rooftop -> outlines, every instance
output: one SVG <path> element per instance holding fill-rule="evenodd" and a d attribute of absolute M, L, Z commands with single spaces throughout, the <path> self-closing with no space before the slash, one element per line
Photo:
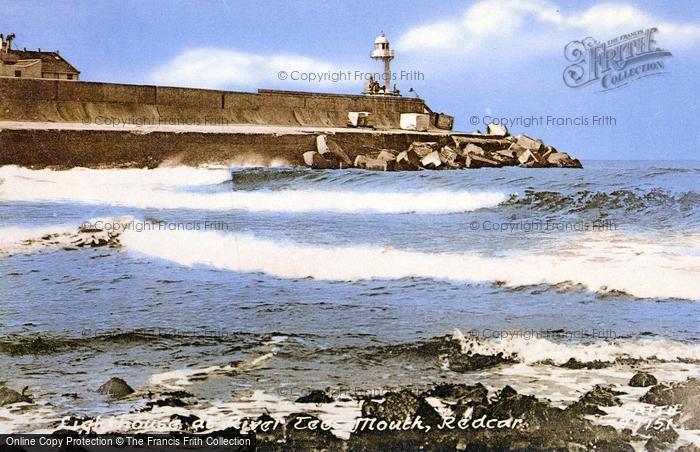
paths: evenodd
<path fill-rule="evenodd" d="M 20 60 L 28 60 L 37 59 L 42 61 L 42 71 L 45 72 L 70 73 L 81 73 L 76 68 L 69 63 L 57 52 L 48 52 L 36 50 L 24 50 L 10 49 L 8 54 L 13 56 Z"/>

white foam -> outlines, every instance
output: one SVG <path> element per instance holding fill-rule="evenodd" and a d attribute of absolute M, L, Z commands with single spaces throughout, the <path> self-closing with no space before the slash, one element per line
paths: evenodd
<path fill-rule="evenodd" d="M 150 381 L 152 385 L 163 387 L 170 390 L 179 390 L 190 384 L 192 377 L 212 376 L 218 374 L 229 374 L 233 372 L 243 372 L 254 368 L 275 356 L 273 352 L 269 352 L 264 354 L 243 362 L 236 365 L 214 366 L 210 366 L 205 368 L 191 369 L 179 369 L 156 374 L 152 375 Z"/>
<path fill-rule="evenodd" d="M 10 254 L 14 254 L 20 252 L 30 252 L 46 245 L 41 242 L 36 242 L 28 243 L 27 241 L 34 240 L 49 234 L 55 234 L 64 235 L 75 231 L 75 227 L 71 227 L 63 225 L 52 225 L 54 226 L 36 227 L 20 227 L 16 226 L 0 227 L 0 256 Z"/>
<path fill-rule="evenodd" d="M 312 246 L 258 239 L 252 236 L 237 234 L 223 234 L 212 231 L 128 231 L 122 238 L 122 243 L 132 250 L 190 266 L 198 264 L 240 272 L 263 272 L 277 277 L 348 281 L 367 279 L 395 279 L 413 276 L 461 281 L 502 281 L 511 286 L 523 286 L 543 283 L 554 284 L 569 282 L 578 283 L 593 291 L 620 290 L 637 297 L 654 298 L 674 297 L 684 299 L 700 299 L 699 257 L 677 251 L 637 251 L 634 247 L 618 248 L 611 252 L 603 240 L 595 247 L 574 242 L 562 245 L 560 250 L 497 257 L 463 253 L 431 253 L 365 246 L 328 247 Z M 584 235 L 580 241 L 588 241 Z"/>
<path fill-rule="evenodd" d="M 179 167 L 175 168 L 95 170 L 80 168 L 60 172 L 48 170 L 35 171 L 16 167 L 1 167 L 0 178 L 5 179 L 0 186 L 0 199 L 11 201 L 38 202 L 72 202 L 96 205 L 100 204 L 138 208 L 213 210 L 233 210 L 291 212 L 307 212 L 328 211 L 351 213 L 366 211 L 380 213 L 441 213 L 464 212 L 496 206 L 506 199 L 505 193 L 496 192 L 461 192 L 435 191 L 416 193 L 394 192 L 369 192 L 318 190 L 236 191 L 212 193 L 196 193 L 175 190 L 189 186 L 214 184 L 224 182 L 230 178 L 229 170 Z"/>
<path fill-rule="evenodd" d="M 668 340 L 600 341 L 589 343 L 568 344 L 554 342 L 540 338 L 528 338 L 514 335 L 490 340 L 478 340 L 466 337 L 457 329 L 453 334 L 454 339 L 460 342 L 463 352 L 469 352 L 490 355 L 501 353 L 508 355 L 513 355 L 521 362 L 530 364 L 547 360 L 551 360 L 556 364 L 563 364 L 572 358 L 582 362 L 591 362 L 597 360 L 607 362 L 612 362 L 619 358 L 626 358 L 647 360 L 653 358 L 664 361 L 672 361 L 697 359 L 700 355 L 700 345 L 692 345 Z"/>
<path fill-rule="evenodd" d="M 220 166 L 214 167 L 188 167 L 184 166 L 152 169 L 98 169 L 78 168 L 62 171 L 57 171 L 49 169 L 35 170 L 14 166 L 0 166 L 0 179 L 4 179 L 6 185 L 20 185 L 24 183 L 33 186 L 43 184 L 47 184 L 59 190 L 67 189 L 78 186 L 83 187 L 89 187 L 93 191 L 99 192 L 104 187 L 136 187 L 143 188 L 176 187 L 214 184 L 223 182 L 231 178 L 229 168 Z"/>

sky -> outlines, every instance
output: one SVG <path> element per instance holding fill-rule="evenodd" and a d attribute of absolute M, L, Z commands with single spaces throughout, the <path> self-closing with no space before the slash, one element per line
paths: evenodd
<path fill-rule="evenodd" d="M 700 159 L 700 57 L 700 2 L 694 0 L 609 2 L 548 0 L 401 1 L 376 2 L 362 1 L 245 1 L 223 0 L 195 1 L 14 1 L 0 0 L 0 33 L 15 32 L 14 47 L 56 50 L 81 71 L 81 80 L 196 87 L 253 92 L 261 88 L 360 94 L 367 76 L 382 73 L 382 64 L 369 58 L 375 36 L 384 31 L 397 55 L 391 65 L 397 87 L 407 96 L 420 96 L 433 110 L 454 115 L 456 131 L 485 130 L 485 124 L 494 118 L 504 121 L 513 134 L 525 133 L 583 159 Z M 564 82 L 565 69 L 574 63 L 565 59 L 566 44 L 589 37 L 602 42 L 653 27 L 659 30 L 653 33 L 654 46 L 672 54 L 651 58 L 653 68 L 637 74 L 650 75 L 614 85 L 616 89 L 604 90 L 600 80 L 573 89 Z"/>

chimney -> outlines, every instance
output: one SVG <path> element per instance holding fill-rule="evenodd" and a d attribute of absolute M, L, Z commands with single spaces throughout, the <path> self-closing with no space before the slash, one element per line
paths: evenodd
<path fill-rule="evenodd" d="M 11 44 L 15 37 L 15 33 L 11 33 L 7 35 L 6 40 L 6 46 L 5 51 L 6 53 L 10 51 L 11 49 Z"/>

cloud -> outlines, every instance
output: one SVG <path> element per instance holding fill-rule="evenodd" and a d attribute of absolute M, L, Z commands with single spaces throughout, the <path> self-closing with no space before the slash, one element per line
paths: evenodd
<path fill-rule="evenodd" d="M 362 82 L 349 78 L 338 79 L 337 75 L 348 70 L 324 61 L 300 55 L 282 54 L 264 55 L 237 51 L 229 49 L 201 47 L 184 50 L 172 59 L 151 72 L 150 78 L 153 83 L 160 85 L 187 86 L 218 89 L 225 88 L 234 88 L 281 87 L 287 89 L 299 89 L 314 90 L 320 88 L 336 88 L 340 85 L 352 86 L 361 90 Z M 286 79 L 280 78 L 281 70 L 286 74 Z M 337 80 L 333 81 L 334 75 Z"/>
<path fill-rule="evenodd" d="M 700 28 L 697 24 L 673 22 L 646 13 L 631 5 L 610 3 L 600 4 L 581 11 L 562 11 L 557 5 L 545 0 L 515 0 L 508 2 L 497 0 L 482 0 L 469 7 L 463 13 L 453 18 L 416 26 L 400 36 L 395 46 L 397 50 L 418 53 L 428 53 L 438 56 L 452 55 L 482 57 L 493 55 L 500 57 L 528 58 L 535 54 L 561 50 L 563 45 L 572 40 L 591 36 L 600 40 L 606 40 L 622 34 L 649 27 L 656 27 L 660 30 L 657 41 L 660 46 L 673 50 L 677 48 L 695 45 L 700 35 Z"/>

